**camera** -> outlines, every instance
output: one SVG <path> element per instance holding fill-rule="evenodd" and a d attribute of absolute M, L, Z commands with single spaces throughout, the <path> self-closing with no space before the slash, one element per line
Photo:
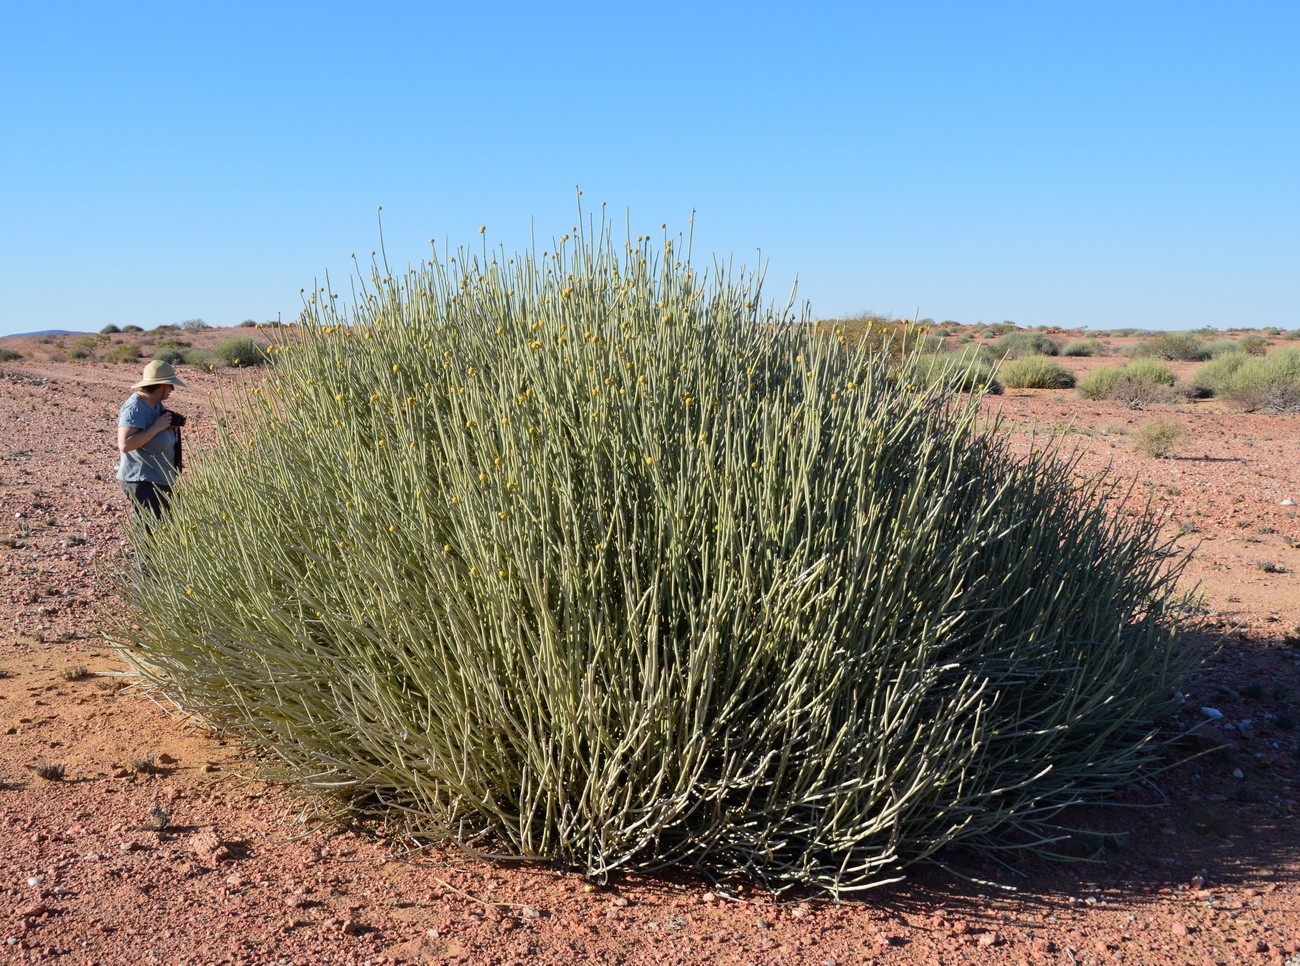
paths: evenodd
<path fill-rule="evenodd" d="M 186 417 L 179 413 L 168 410 L 171 416 L 171 427 L 176 428 L 185 426 L 186 422 Z"/>

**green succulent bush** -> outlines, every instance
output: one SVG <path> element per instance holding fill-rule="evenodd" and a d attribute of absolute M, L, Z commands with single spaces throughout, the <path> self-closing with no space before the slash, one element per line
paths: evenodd
<path fill-rule="evenodd" d="M 1197 367 L 1188 381 L 1197 392 L 1207 395 L 1216 395 L 1221 392 L 1229 377 L 1249 361 L 1252 357 L 1236 346 L 1235 351 L 1227 351 L 1215 354 L 1211 360 Z"/>
<path fill-rule="evenodd" d="M 1061 348 L 1060 355 L 1067 357 L 1091 357 L 1102 352 L 1103 348 L 1099 340 L 1095 339 L 1077 340 L 1068 342 Z"/>
<path fill-rule="evenodd" d="M 207 356 L 210 363 L 231 367 L 253 367 L 263 364 L 266 360 L 266 347 L 247 336 L 232 336 L 220 340 L 213 345 Z"/>
<path fill-rule="evenodd" d="M 1002 382 L 996 377 L 994 365 L 981 353 L 976 351 L 944 352 L 917 352 L 914 357 L 908 359 L 906 381 L 914 386 L 927 389 L 938 387 L 949 391 L 993 395 L 1001 395 L 1004 390 Z"/>
<path fill-rule="evenodd" d="M 1046 356 L 1055 356 L 1060 354 L 1060 345 L 1056 340 L 1041 332 L 1026 332 L 1016 331 L 1004 335 L 987 348 L 996 359 L 1015 359 L 1033 355 Z"/>
<path fill-rule="evenodd" d="M 1073 374 L 1047 356 L 1033 355 L 1006 361 L 998 370 L 998 376 L 1005 387 L 1016 389 L 1069 389 L 1075 387 L 1076 379 Z"/>
<path fill-rule="evenodd" d="M 1122 366 L 1102 367 L 1089 371 L 1079 378 L 1076 384 L 1076 391 L 1083 399 L 1113 401 L 1134 409 L 1143 409 L 1153 404 L 1175 402 L 1181 398 L 1176 376 L 1168 366 L 1152 358 L 1140 358 Z"/>
<path fill-rule="evenodd" d="M 0 347 L 0 362 L 16 361 L 24 357 L 22 353 L 12 349 Z"/>
<path fill-rule="evenodd" d="M 100 358 L 102 362 L 117 363 L 133 362 L 139 359 L 140 355 L 138 348 L 134 345 L 127 343 L 121 343 L 113 346 L 103 353 Z"/>
<path fill-rule="evenodd" d="M 672 239 L 619 243 L 600 225 L 539 255 L 467 254 L 398 272 L 378 265 L 351 306 L 323 292 L 279 343 L 263 380 L 232 386 L 214 448 L 193 454 L 168 516 L 152 530 L 141 571 L 122 575 L 125 608 L 113 633 L 145 680 L 212 724 L 233 730 L 280 762 L 293 781 L 389 819 L 388 828 L 560 864 L 599 879 L 617 870 L 687 866 L 840 892 L 880 884 L 953 843 L 981 849 L 1054 849 L 1063 808 L 1106 801 L 1164 759 L 1159 727 L 1194 656 L 1175 630 L 1177 568 L 1152 513 L 1124 513 L 1104 481 L 1077 483 L 1074 464 L 1046 452 L 1020 456 L 979 412 L 979 397 L 920 387 L 918 357 L 861 346 L 762 302 L 759 280 L 723 269 L 706 281 Z"/>
<path fill-rule="evenodd" d="M 1134 357 L 1146 357 L 1171 361 L 1201 361 L 1210 357 L 1204 344 L 1190 333 L 1180 332 L 1165 332 L 1147 339 L 1135 346 L 1133 352 Z"/>
<path fill-rule="evenodd" d="M 1213 393 L 1238 409 L 1246 411 L 1300 412 L 1300 347 L 1288 346 L 1276 349 L 1264 356 L 1246 356 L 1239 362 L 1232 356 L 1224 356 L 1201 367 L 1195 375 L 1209 383 Z M 1231 359 L 1236 365 L 1206 374 L 1201 371 Z"/>

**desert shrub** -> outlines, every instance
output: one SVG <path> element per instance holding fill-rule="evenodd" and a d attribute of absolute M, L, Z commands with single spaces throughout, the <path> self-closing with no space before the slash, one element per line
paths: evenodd
<path fill-rule="evenodd" d="M 1055 841 L 1063 808 L 1106 801 L 1162 758 L 1158 730 L 1192 657 L 1170 618 L 1181 605 L 1156 516 L 1113 512 L 1122 494 L 1049 453 L 1017 454 L 971 396 L 908 388 L 886 351 L 846 347 L 762 301 L 757 281 L 722 269 L 705 281 L 679 253 L 616 240 L 602 224 L 598 242 L 557 240 L 552 252 L 484 265 L 463 257 L 392 274 L 377 268 L 355 306 L 312 303 L 260 384 L 236 384 L 213 448 L 197 454 L 146 551 L 146 580 L 124 573 L 117 641 L 147 682 L 277 758 L 299 787 L 334 794 L 420 835 L 561 863 L 598 878 L 614 870 L 686 865 L 839 891 L 881 883 L 954 842 L 993 851 Z"/>
<path fill-rule="evenodd" d="M 107 335 L 120 333 L 122 330 L 117 325 L 110 323 L 101 328 L 100 334 Z"/>
<path fill-rule="evenodd" d="M 70 346 L 75 349 L 84 349 L 92 351 L 99 346 L 100 340 L 94 335 L 84 335 L 72 340 Z"/>
<path fill-rule="evenodd" d="M 1076 391 L 1082 398 L 1093 401 L 1103 400 L 1122 375 L 1124 370 L 1124 366 L 1104 366 L 1090 371 L 1079 377 L 1076 383 Z"/>
<path fill-rule="evenodd" d="M 75 346 L 67 351 L 65 355 L 66 358 L 78 361 L 85 361 L 94 359 L 94 354 L 90 349 L 83 346 Z"/>
<path fill-rule="evenodd" d="M 179 323 L 179 329 L 186 331 L 199 331 L 208 329 L 212 327 L 201 318 L 194 318 Z"/>
<path fill-rule="evenodd" d="M 8 348 L 0 347 L 0 362 L 6 362 L 19 360 L 23 357 L 22 353 Z"/>
<path fill-rule="evenodd" d="M 1189 436 L 1188 431 L 1178 422 L 1168 419 L 1157 419 L 1144 424 L 1133 430 L 1130 436 L 1136 448 L 1147 455 L 1156 458 L 1164 458 L 1170 456 Z"/>
<path fill-rule="evenodd" d="M 266 351 L 264 346 L 247 336 L 232 336 L 221 340 L 214 344 L 207 356 L 208 362 L 229 367 L 249 367 L 261 365 L 266 359 Z"/>
<path fill-rule="evenodd" d="M 1267 339 L 1256 333 L 1249 333 L 1241 337 L 1237 342 L 1243 350 L 1252 355 L 1261 356 L 1266 354 L 1269 343 Z"/>
<path fill-rule="evenodd" d="M 159 360 L 166 362 L 174 366 L 178 365 L 185 364 L 191 361 L 184 350 L 174 346 L 158 346 L 153 353 L 153 358 Z"/>
<path fill-rule="evenodd" d="M 1209 395 L 1217 395 L 1222 389 L 1228 377 L 1248 361 L 1251 357 L 1233 343 L 1235 351 L 1216 353 L 1211 360 L 1200 365 L 1193 373 L 1190 379 L 1191 384 L 1198 392 Z"/>
<path fill-rule="evenodd" d="M 972 351 L 959 352 L 922 352 L 908 358 L 900 374 L 904 384 L 927 389 L 937 387 L 956 392 L 973 392 L 999 396 L 1003 391 L 1003 385 L 994 374 L 994 367 L 982 354 Z"/>
<path fill-rule="evenodd" d="M 1090 357 L 1100 353 L 1102 349 L 1100 342 L 1094 338 L 1087 340 L 1076 340 L 1066 343 L 1060 350 L 1061 355 L 1067 357 Z"/>
<path fill-rule="evenodd" d="M 1076 380 L 1073 374 L 1046 356 L 1036 355 L 1006 361 L 998 370 L 999 377 L 1004 387 L 1016 389 L 1068 389 L 1074 387 Z"/>
<path fill-rule="evenodd" d="M 1053 356 L 1060 354 L 1060 345 L 1053 339 L 1042 332 L 1010 332 L 997 340 L 989 348 L 996 358 L 1001 359 L 1007 358 L 1014 359 L 1032 355 Z"/>
<path fill-rule="evenodd" d="M 139 351 L 135 345 L 127 344 L 118 344 L 105 351 L 101 357 L 101 362 L 122 363 L 136 361 L 139 357 Z"/>
<path fill-rule="evenodd" d="M 1230 338 L 1219 338 L 1207 342 L 1204 347 L 1205 353 L 1209 359 L 1214 359 L 1225 354 L 1242 352 L 1242 347 L 1238 341 Z"/>
<path fill-rule="evenodd" d="M 1300 412 L 1300 347 L 1280 347 L 1264 357 L 1249 356 L 1219 380 L 1214 393 L 1239 409 L 1250 411 Z"/>
<path fill-rule="evenodd" d="M 246 319 L 239 323 L 239 327 L 255 327 L 259 324 L 255 320 L 250 318 L 251 319 Z"/>
<path fill-rule="evenodd" d="M 1174 372 L 1166 365 L 1155 359 L 1149 358 L 1135 359 L 1124 366 L 1124 373 L 1133 378 L 1169 387 L 1177 386 L 1177 378 Z"/>
<path fill-rule="evenodd" d="M 1194 336 L 1189 333 L 1179 332 L 1165 332 L 1147 339 L 1135 346 L 1133 352 L 1133 356 L 1173 361 L 1200 361 L 1209 357 L 1206 347 Z"/>
<path fill-rule="evenodd" d="M 145 331 L 141 326 L 132 324 L 122 326 L 121 332 L 126 333 L 137 333 Z"/>
<path fill-rule="evenodd" d="M 1085 374 L 1078 379 L 1075 389 L 1084 399 L 1113 401 L 1135 409 L 1142 409 L 1157 403 L 1172 402 L 1180 398 L 1175 374 L 1165 364 L 1153 359 L 1137 359 L 1123 366 L 1097 368 Z"/>

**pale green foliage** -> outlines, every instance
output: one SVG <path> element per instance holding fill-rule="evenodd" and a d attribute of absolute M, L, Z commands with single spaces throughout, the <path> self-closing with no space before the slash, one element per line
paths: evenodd
<path fill-rule="evenodd" d="M 616 869 L 686 865 L 839 891 L 881 883 L 953 842 L 985 849 L 1046 848 L 1067 805 L 1105 801 L 1159 760 L 1158 727 L 1191 660 L 1170 618 L 1180 603 L 1154 516 L 1113 512 L 1105 482 L 1075 483 L 1074 465 L 1043 452 L 1019 458 L 979 415 L 977 397 L 914 389 L 915 358 L 894 369 L 887 347 L 861 351 L 763 304 L 753 277 L 697 276 L 686 252 L 657 253 L 647 241 L 618 246 L 601 229 L 597 238 L 560 239 L 544 256 L 466 255 L 399 273 L 378 269 L 347 313 L 324 292 L 275 352 L 276 369 L 228 407 L 219 446 L 192 458 L 169 515 L 145 540 L 144 577 L 123 577 L 122 652 L 150 681 L 204 720 L 236 732 L 282 761 L 291 780 L 386 816 L 392 828 L 559 863 L 599 878 Z"/>
<path fill-rule="evenodd" d="M 1086 340 L 1076 340 L 1068 342 L 1061 348 L 1060 355 L 1068 357 L 1090 357 L 1100 353 L 1103 349 L 1099 339 L 1088 339 Z"/>
<path fill-rule="evenodd" d="M 1068 389 L 1074 387 L 1076 380 L 1073 374 L 1046 356 L 1038 355 L 1031 355 L 1005 362 L 998 370 L 999 378 L 1005 387 L 1016 389 Z"/>
<path fill-rule="evenodd" d="M 938 387 L 960 392 L 973 392 L 995 395 L 1003 393 L 1003 385 L 995 375 L 993 363 L 981 352 L 969 350 L 950 352 L 921 352 L 909 358 L 906 379 L 911 385 L 921 388 Z"/>
<path fill-rule="evenodd" d="M 1043 333 L 1014 331 L 1002 336 L 988 348 L 995 358 L 1015 359 L 1033 355 L 1043 355 L 1054 356 L 1060 354 L 1060 347 L 1056 340 Z"/>
<path fill-rule="evenodd" d="M 1193 334 L 1182 332 L 1166 332 L 1149 338 L 1135 346 L 1133 352 L 1134 356 L 1176 361 L 1199 361 L 1209 358 L 1209 353 L 1204 345 Z"/>
<path fill-rule="evenodd" d="M 1228 378 L 1252 358 L 1234 342 L 1234 351 L 1217 352 L 1210 361 L 1204 363 L 1195 370 L 1190 379 L 1191 385 L 1197 390 L 1210 395 L 1216 395 L 1221 391 Z"/>
<path fill-rule="evenodd" d="M 1091 370 L 1077 380 L 1076 392 L 1085 399 L 1113 401 L 1134 409 L 1143 409 L 1152 404 L 1178 401 L 1179 397 L 1176 374 L 1166 365 L 1152 358 L 1139 358 L 1123 366 L 1101 367 Z"/>
<path fill-rule="evenodd" d="M 1130 435 L 1135 447 L 1147 455 L 1157 458 L 1169 457 L 1190 435 L 1183 425 L 1172 419 L 1157 419 L 1136 428 Z"/>
<path fill-rule="evenodd" d="M 1287 346 L 1276 349 L 1264 356 L 1247 356 L 1229 371 L 1212 374 L 1208 379 L 1214 392 L 1235 407 L 1247 411 L 1300 412 L 1300 347 Z M 1223 357 L 1206 364 L 1206 368 L 1231 357 Z"/>

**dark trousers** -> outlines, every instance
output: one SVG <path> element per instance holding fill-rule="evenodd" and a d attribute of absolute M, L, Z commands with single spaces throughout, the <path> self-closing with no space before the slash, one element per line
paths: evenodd
<path fill-rule="evenodd" d="M 135 482 L 121 481 L 122 489 L 130 500 L 137 516 L 144 517 L 147 512 L 155 519 L 161 518 L 169 503 L 171 491 L 170 487 L 145 481 Z"/>

